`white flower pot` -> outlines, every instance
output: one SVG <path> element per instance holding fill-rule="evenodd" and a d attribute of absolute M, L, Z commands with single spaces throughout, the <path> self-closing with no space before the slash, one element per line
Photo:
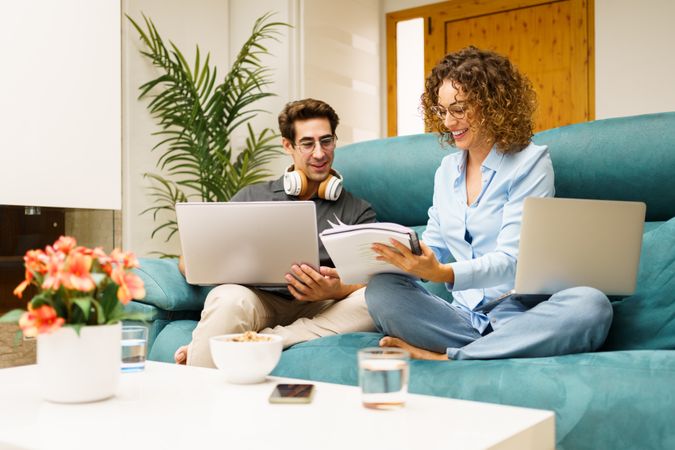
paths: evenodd
<path fill-rule="evenodd" d="M 86 326 L 81 328 L 79 337 L 71 327 L 64 327 L 52 333 L 39 334 L 37 340 L 37 361 L 40 386 L 44 400 L 62 403 L 77 403 L 101 400 L 115 395 L 120 377 L 121 349 L 121 323 L 112 325 Z"/>

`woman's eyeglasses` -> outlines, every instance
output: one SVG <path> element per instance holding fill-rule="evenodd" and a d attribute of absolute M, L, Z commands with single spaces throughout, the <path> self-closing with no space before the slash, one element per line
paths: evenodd
<path fill-rule="evenodd" d="M 314 151 L 317 141 L 324 152 L 331 152 L 335 149 L 336 145 L 337 136 L 333 135 L 334 136 L 325 136 L 321 138 L 316 140 L 309 138 L 305 138 L 294 144 L 294 147 L 298 149 L 302 154 L 308 154 Z"/>
<path fill-rule="evenodd" d="M 451 105 L 447 108 L 439 105 L 432 106 L 431 109 L 432 113 L 438 116 L 441 120 L 445 120 L 445 119 L 449 113 L 453 118 L 458 119 L 464 119 L 466 112 L 463 103 L 458 102 Z"/>

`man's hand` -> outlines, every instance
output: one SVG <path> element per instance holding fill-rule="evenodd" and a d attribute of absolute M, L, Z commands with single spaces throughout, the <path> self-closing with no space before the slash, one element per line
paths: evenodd
<path fill-rule="evenodd" d="M 340 279 L 336 269 L 323 266 L 317 271 L 308 265 L 304 264 L 300 265 L 293 265 L 291 269 L 291 273 L 286 274 L 287 285 L 290 292 L 296 299 L 304 301 L 318 301 L 332 299 L 339 301 L 362 286 L 358 285 L 344 285 Z"/>
<path fill-rule="evenodd" d="M 391 244 L 390 246 L 378 243 L 372 245 L 372 250 L 379 255 L 376 259 L 387 262 L 399 268 L 409 274 L 414 275 L 422 279 L 437 282 L 454 282 L 454 272 L 449 264 L 441 264 L 436 258 L 435 254 L 425 243 L 420 241 L 422 255 L 415 255 L 405 245 L 394 239 L 390 239 Z"/>

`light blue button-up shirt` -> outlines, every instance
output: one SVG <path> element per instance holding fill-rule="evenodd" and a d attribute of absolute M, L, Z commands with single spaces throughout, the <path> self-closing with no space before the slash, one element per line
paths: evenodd
<path fill-rule="evenodd" d="M 446 287 L 452 292 L 455 306 L 470 312 L 473 327 L 482 333 L 490 321 L 485 314 L 472 311 L 480 304 L 495 299 L 514 288 L 523 205 L 525 197 L 552 197 L 554 193 L 554 173 L 547 147 L 531 144 L 522 151 L 514 154 L 503 154 L 493 148 L 481 165 L 482 185 L 480 193 L 472 205 L 467 205 L 466 177 L 466 151 L 460 151 L 446 156 L 436 172 L 433 204 L 429 211 L 429 220 L 422 239 L 433 250 L 440 262 L 447 263 L 453 257 L 455 261 L 451 263 L 455 276 L 454 284 L 446 283 Z M 493 328 L 497 328 L 513 315 L 518 314 L 517 310 L 501 311 L 495 310 L 490 315 Z"/>

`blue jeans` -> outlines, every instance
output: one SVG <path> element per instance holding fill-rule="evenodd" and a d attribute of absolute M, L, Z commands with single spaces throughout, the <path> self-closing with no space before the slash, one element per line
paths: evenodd
<path fill-rule="evenodd" d="M 440 353 L 446 353 L 450 359 L 486 359 L 553 356 L 594 351 L 602 345 L 608 333 L 613 314 L 611 305 L 607 297 L 597 289 L 586 287 L 577 287 L 560 291 L 547 300 L 527 310 L 515 299 L 507 299 L 499 307 L 523 310 L 515 316 L 484 336 L 471 326 L 469 313 L 450 303 L 430 293 L 407 275 L 381 274 L 372 278 L 367 287 L 365 296 L 368 309 L 378 330 L 386 335 L 397 337 L 417 347 Z"/>

